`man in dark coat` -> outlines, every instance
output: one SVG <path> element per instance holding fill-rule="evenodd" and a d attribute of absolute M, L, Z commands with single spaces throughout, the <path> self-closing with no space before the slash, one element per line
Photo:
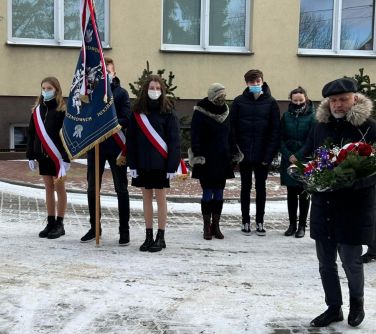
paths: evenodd
<path fill-rule="evenodd" d="M 113 137 L 110 137 L 99 145 L 99 175 L 101 184 L 106 160 L 110 166 L 118 201 L 119 221 L 119 245 L 124 246 L 129 244 L 129 199 L 127 175 L 127 165 L 117 165 L 117 159 L 121 150 Z M 106 67 L 114 100 L 115 107 L 119 124 L 122 126 L 122 131 L 128 128 L 131 113 L 130 108 L 130 101 L 129 96 L 126 90 L 120 86 L 120 81 L 116 75 L 113 59 L 105 57 Z M 93 149 L 87 153 L 87 176 L 88 186 L 87 193 L 91 227 L 87 233 L 81 238 L 81 242 L 89 242 L 95 240 L 95 150 Z"/>
<path fill-rule="evenodd" d="M 315 239 L 320 274 L 325 294 L 325 299 L 328 309 L 310 322 L 313 327 L 325 327 L 331 323 L 343 320 L 341 287 L 336 264 L 337 252 L 339 253 L 348 282 L 350 298 L 350 311 L 348 317 L 348 324 L 354 327 L 359 325 L 364 320 L 364 280 L 363 265 L 361 257 L 362 251 L 362 244 L 369 244 L 375 239 L 376 202 L 376 178 L 372 176 L 367 178 L 361 179 L 350 188 L 345 188 L 338 191 L 313 193 L 311 198 L 312 202 L 310 221 L 310 230 L 311 238 Z M 322 94 L 324 99 L 318 108 L 316 116 L 318 122 L 311 132 L 306 144 L 300 154 L 312 154 L 314 150 L 323 145 L 328 140 L 334 144 L 342 146 L 350 141 L 355 142 L 361 141 L 371 144 L 376 142 L 376 122 L 370 118 L 373 103 L 365 96 L 357 92 L 357 82 L 350 78 L 341 78 L 328 83 L 323 87 Z"/>
<path fill-rule="evenodd" d="M 259 70 L 250 70 L 244 76 L 247 87 L 241 96 L 236 97 L 231 107 L 231 125 L 234 142 L 238 145 L 240 150 L 244 155 L 243 161 L 239 164 L 241 180 L 241 191 L 242 233 L 246 235 L 251 235 L 250 222 L 250 195 L 252 184 L 252 172 L 255 176 L 256 200 L 256 234 L 263 237 L 266 233 L 264 226 L 264 214 L 266 198 L 266 181 L 270 165 L 279 148 L 280 138 L 280 112 L 276 100 L 272 97 L 267 83 L 263 81 L 263 73 Z"/>

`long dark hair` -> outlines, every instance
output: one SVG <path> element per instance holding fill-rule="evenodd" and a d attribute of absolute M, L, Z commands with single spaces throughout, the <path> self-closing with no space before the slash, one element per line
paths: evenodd
<path fill-rule="evenodd" d="M 166 113 L 171 112 L 173 107 L 173 103 L 167 98 L 166 93 L 166 87 L 164 82 L 159 75 L 150 75 L 145 81 L 140 89 L 139 95 L 133 105 L 133 111 L 137 113 L 142 113 L 149 114 L 148 107 L 148 101 L 149 99 L 148 94 L 148 90 L 150 82 L 154 81 L 159 83 L 161 88 L 161 95 L 158 99 L 160 103 L 160 113 Z"/>

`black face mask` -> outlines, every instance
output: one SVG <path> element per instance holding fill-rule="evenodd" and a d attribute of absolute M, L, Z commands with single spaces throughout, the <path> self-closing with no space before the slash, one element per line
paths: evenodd
<path fill-rule="evenodd" d="M 306 103 L 298 105 L 298 104 L 291 103 L 291 107 L 293 111 L 294 110 L 297 113 L 303 113 L 306 109 Z"/>

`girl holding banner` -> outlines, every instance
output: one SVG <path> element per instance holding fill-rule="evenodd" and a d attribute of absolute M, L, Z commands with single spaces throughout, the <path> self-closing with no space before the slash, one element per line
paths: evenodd
<path fill-rule="evenodd" d="M 170 187 L 169 182 L 174 176 L 179 166 L 180 158 L 180 141 L 178 120 L 173 110 L 173 105 L 166 96 L 166 86 L 159 75 L 151 75 L 144 83 L 140 90 L 140 94 L 134 104 L 129 127 L 126 136 L 128 152 L 127 158 L 133 186 L 142 188 L 144 216 L 146 228 L 146 238 L 139 251 L 157 252 L 166 247 L 164 236 L 167 218 L 166 188 Z M 153 193 L 155 194 L 158 211 L 158 231 L 154 241 L 153 236 Z"/>
<path fill-rule="evenodd" d="M 58 238 L 65 234 L 63 222 L 65 212 L 67 204 L 67 198 L 64 181 L 65 176 L 70 167 L 69 159 L 63 147 L 59 134 L 65 116 L 66 106 L 62 96 L 62 91 L 59 81 L 54 77 L 47 77 L 41 81 L 41 94 L 37 98 L 36 103 L 32 110 L 32 114 L 29 126 L 27 153 L 27 157 L 29 161 L 29 168 L 34 172 L 39 164 L 39 172 L 43 179 L 45 185 L 47 214 L 47 226 L 39 233 L 39 237 L 53 239 Z M 55 190 L 57 193 L 57 202 L 55 199 Z"/>

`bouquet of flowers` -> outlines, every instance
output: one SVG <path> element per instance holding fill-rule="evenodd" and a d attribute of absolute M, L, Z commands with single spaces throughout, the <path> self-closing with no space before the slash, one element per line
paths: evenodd
<path fill-rule="evenodd" d="M 376 165 L 375 148 L 367 143 L 361 142 L 354 142 L 345 145 L 341 148 L 331 145 L 325 145 L 318 148 L 315 152 L 313 159 L 305 164 L 298 161 L 295 165 L 291 165 L 288 169 L 288 174 L 295 179 L 302 182 L 307 192 L 319 192 L 332 191 L 353 186 L 356 181 L 370 176 L 376 173 Z"/>

